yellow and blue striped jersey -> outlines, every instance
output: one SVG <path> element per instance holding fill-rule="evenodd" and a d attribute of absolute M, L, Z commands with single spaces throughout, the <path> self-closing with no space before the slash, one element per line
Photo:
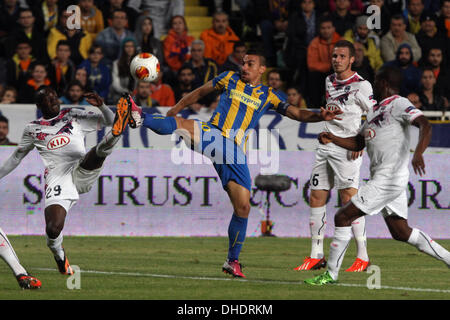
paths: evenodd
<path fill-rule="evenodd" d="M 253 86 L 242 81 L 238 73 L 231 71 L 225 71 L 212 80 L 214 88 L 219 91 L 222 91 L 218 105 L 209 122 L 214 126 L 221 130 L 223 136 L 233 139 L 242 148 L 247 136 L 247 131 L 254 128 L 263 114 L 270 108 L 277 110 L 286 109 L 288 104 L 280 99 L 274 92 L 272 88 L 261 84 Z"/>

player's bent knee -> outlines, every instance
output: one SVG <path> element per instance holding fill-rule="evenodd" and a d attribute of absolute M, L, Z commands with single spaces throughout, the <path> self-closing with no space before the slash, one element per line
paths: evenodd
<path fill-rule="evenodd" d="M 46 233 L 48 237 L 52 239 L 56 239 L 60 234 L 62 231 L 64 224 L 50 223 L 46 226 Z"/>
<path fill-rule="evenodd" d="M 250 204 L 243 204 L 235 206 L 235 214 L 240 217 L 246 218 L 249 216 L 250 210 Z"/>

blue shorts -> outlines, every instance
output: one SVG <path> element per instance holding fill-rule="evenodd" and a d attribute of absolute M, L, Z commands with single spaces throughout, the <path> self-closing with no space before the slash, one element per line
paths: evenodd
<path fill-rule="evenodd" d="M 221 130 L 214 126 L 209 122 L 205 122 L 196 120 L 200 133 L 200 143 L 194 147 L 194 150 L 201 153 L 212 161 L 213 165 L 221 180 L 224 190 L 229 181 L 233 181 L 251 191 L 251 179 L 249 169 L 248 170 L 246 155 L 242 150 L 234 141 L 223 136 Z"/>

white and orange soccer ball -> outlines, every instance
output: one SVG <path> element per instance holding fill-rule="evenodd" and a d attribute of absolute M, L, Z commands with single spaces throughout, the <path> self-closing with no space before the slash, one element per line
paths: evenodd
<path fill-rule="evenodd" d="M 160 71 L 160 66 L 159 61 L 156 56 L 149 53 L 140 53 L 133 58 L 130 64 L 130 70 L 131 74 L 136 80 L 141 81 L 148 82 L 152 82 L 156 80 Z"/>

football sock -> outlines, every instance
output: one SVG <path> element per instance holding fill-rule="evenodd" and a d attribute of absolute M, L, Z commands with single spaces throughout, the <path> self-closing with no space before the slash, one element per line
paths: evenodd
<path fill-rule="evenodd" d="M 56 239 L 52 239 L 47 236 L 49 235 L 46 235 L 47 243 L 47 245 L 50 249 L 54 255 L 54 256 L 60 260 L 64 260 L 64 251 L 62 246 L 63 238 L 63 236 L 61 232 L 58 237 Z"/>
<path fill-rule="evenodd" d="M 367 251 L 367 242 L 365 226 L 365 217 L 360 217 L 352 222 L 352 230 L 356 241 L 357 249 L 357 258 L 359 258 L 365 261 L 369 261 L 369 259 Z"/>
<path fill-rule="evenodd" d="M 96 148 L 96 154 L 100 157 L 106 157 L 111 154 L 115 146 L 119 140 L 120 140 L 121 136 L 114 136 L 110 130 L 109 132 L 104 135 L 102 139 L 98 144 Z"/>
<path fill-rule="evenodd" d="M 330 251 L 328 263 L 328 270 L 331 276 L 335 280 L 337 280 L 339 271 L 346 251 L 348 247 L 350 241 L 352 237 L 352 226 L 348 227 L 335 227 L 334 236 L 333 240 L 330 246 Z"/>
<path fill-rule="evenodd" d="M 239 255 L 243 245 L 246 236 L 246 232 L 248 219 L 246 218 L 239 217 L 233 213 L 229 226 L 228 230 L 229 244 L 228 257 L 228 261 L 234 261 L 239 259 Z"/>
<path fill-rule="evenodd" d="M 19 275 L 20 274 L 27 274 L 27 272 L 20 263 L 18 258 L 11 245 L 6 235 L 0 227 L 0 255 L 3 260 L 7 263 L 13 272 L 15 276 Z"/>
<path fill-rule="evenodd" d="M 413 228 L 410 236 L 407 242 L 412 245 L 416 247 L 418 250 L 423 252 L 433 257 L 446 263 L 449 268 L 450 266 L 450 252 L 448 251 L 433 240 L 424 232 L 418 229 Z"/>
<path fill-rule="evenodd" d="M 311 247 L 311 252 L 310 257 L 315 259 L 319 259 L 324 257 L 323 244 L 326 227 L 326 206 L 321 206 L 323 207 L 310 208 L 310 230 L 312 242 Z"/>
<path fill-rule="evenodd" d="M 142 113 L 143 121 L 142 125 L 150 129 L 156 133 L 162 135 L 168 135 L 173 133 L 177 129 L 177 125 L 176 121 L 174 117 L 166 117 L 160 114 L 154 114 Z"/>

